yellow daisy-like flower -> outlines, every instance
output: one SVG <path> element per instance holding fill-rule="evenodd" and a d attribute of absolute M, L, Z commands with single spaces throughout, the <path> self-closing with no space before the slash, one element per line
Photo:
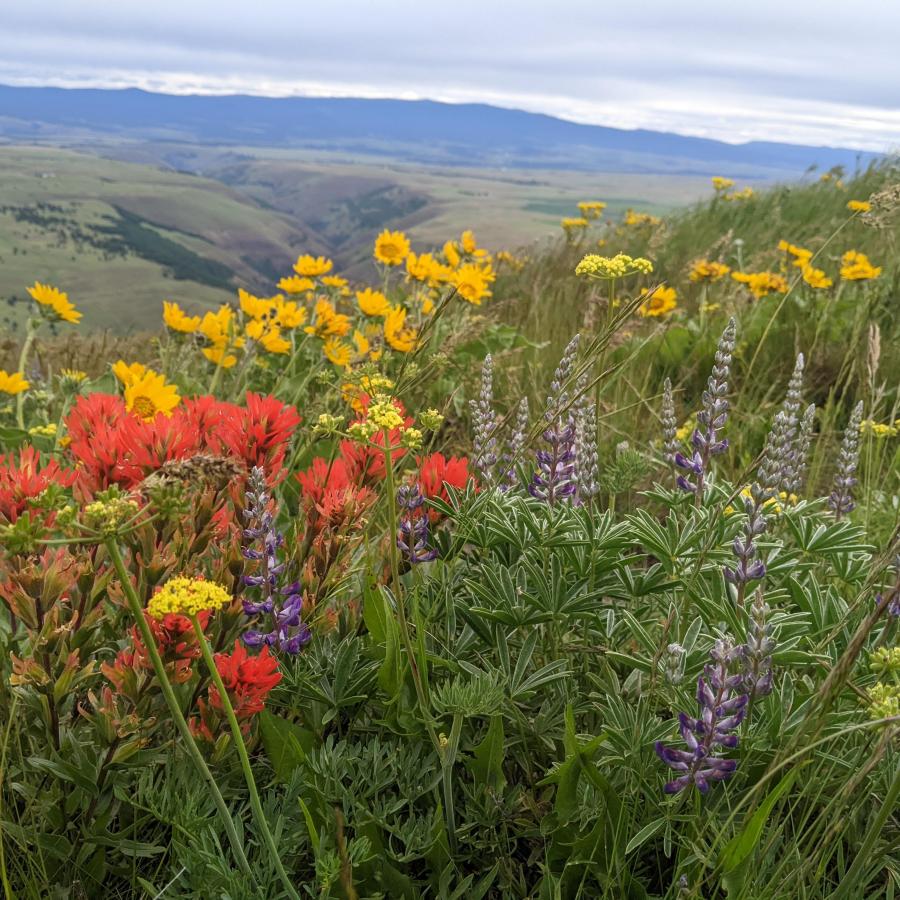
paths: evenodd
<path fill-rule="evenodd" d="M 147 607 L 148 614 L 154 618 L 161 619 L 168 614 L 176 614 L 188 616 L 194 616 L 205 610 L 217 610 L 229 605 L 232 601 L 231 595 L 221 585 L 198 578 L 190 578 L 183 576 L 178 576 L 168 580 L 151 598 Z"/>
<path fill-rule="evenodd" d="M 854 212 L 869 212 L 871 209 L 871 205 L 869 201 L 851 200 L 847 204 L 847 209 Z"/>
<path fill-rule="evenodd" d="M 330 275 L 322 278 L 321 280 L 324 285 L 336 288 L 345 288 L 348 284 L 347 279 L 336 275 Z"/>
<path fill-rule="evenodd" d="M 333 261 L 322 256 L 316 257 L 307 254 L 299 256 L 293 267 L 298 276 L 313 277 L 324 275 L 331 271 L 333 267 Z"/>
<path fill-rule="evenodd" d="M 282 299 L 278 299 L 275 304 L 275 320 L 279 327 L 289 330 L 301 326 L 306 320 L 308 311 L 306 307 L 300 306 L 295 302 Z"/>
<path fill-rule="evenodd" d="M 112 372 L 121 383 L 126 387 L 142 377 L 147 373 L 152 371 L 142 364 L 137 362 L 129 364 L 120 359 L 112 367 Z"/>
<path fill-rule="evenodd" d="M 347 315 L 337 313 L 333 305 L 321 297 L 317 302 L 315 308 L 315 323 L 304 328 L 307 333 L 322 337 L 331 335 L 344 336 L 351 330 L 351 322 Z"/>
<path fill-rule="evenodd" d="M 567 234 L 573 234 L 576 232 L 587 228 L 589 224 L 588 218 L 580 217 L 568 217 L 561 220 L 561 226 Z"/>
<path fill-rule="evenodd" d="M 474 305 L 481 305 L 482 300 L 492 296 L 488 284 L 492 277 L 490 273 L 475 264 L 468 263 L 459 267 L 454 274 L 452 282 L 456 288 L 458 294 L 468 302 Z"/>
<path fill-rule="evenodd" d="M 399 352 L 407 353 L 415 349 L 417 336 L 416 331 L 405 327 L 405 322 L 407 313 L 404 308 L 398 306 L 392 308 L 384 321 L 384 333 L 385 339 L 390 346 Z"/>
<path fill-rule="evenodd" d="M 167 383 L 163 375 L 148 370 L 145 374 L 125 386 L 125 400 L 126 408 L 145 421 L 152 421 L 160 412 L 168 418 L 181 401 L 175 385 Z"/>
<path fill-rule="evenodd" d="M 23 392 L 28 389 L 29 383 L 23 376 L 21 372 L 8 373 L 4 370 L 0 370 L 0 392 L 9 395 L 15 395 Z"/>
<path fill-rule="evenodd" d="M 386 296 L 382 292 L 369 288 L 356 292 L 357 302 L 362 313 L 368 316 L 379 317 L 384 317 L 388 315 L 391 310 L 391 306 Z"/>
<path fill-rule="evenodd" d="M 325 356 L 332 364 L 343 368 L 348 366 L 350 362 L 352 354 L 351 347 L 338 337 L 329 337 L 323 342 L 322 349 Z"/>
<path fill-rule="evenodd" d="M 211 362 L 222 368 L 228 369 L 234 366 L 237 362 L 237 357 L 233 354 L 228 352 L 225 345 L 216 344 L 210 347 L 203 348 L 202 352 L 207 359 Z"/>
<path fill-rule="evenodd" d="M 802 275 L 804 282 L 814 289 L 827 289 L 833 285 L 833 280 L 827 276 L 825 272 L 810 265 L 802 266 Z"/>
<path fill-rule="evenodd" d="M 851 250 L 843 254 L 841 261 L 842 265 L 840 271 L 841 278 L 849 281 L 877 279 L 882 273 L 882 267 L 877 267 L 872 265 L 866 254 Z"/>
<path fill-rule="evenodd" d="M 57 319 L 71 323 L 77 324 L 83 316 L 69 300 L 67 294 L 51 286 L 36 282 L 33 286 L 26 289 L 31 297 L 39 304 L 52 312 Z"/>
<path fill-rule="evenodd" d="M 271 327 L 260 337 L 259 342 L 264 349 L 268 352 L 276 354 L 286 354 L 290 352 L 291 348 L 291 343 L 281 335 L 280 330 L 276 327 Z"/>
<path fill-rule="evenodd" d="M 462 234 L 460 240 L 460 244 L 464 253 L 470 255 L 475 254 L 478 248 L 474 233 L 472 230 L 465 230 Z"/>
<path fill-rule="evenodd" d="M 784 240 L 778 242 L 778 249 L 788 254 L 793 257 L 792 265 L 802 269 L 809 264 L 813 254 L 811 250 L 795 245 L 791 244 Z"/>
<path fill-rule="evenodd" d="M 292 276 L 282 278 L 278 283 L 278 288 L 288 294 L 301 294 L 314 290 L 315 286 L 315 282 L 310 278 L 302 276 Z"/>
<path fill-rule="evenodd" d="M 758 299 L 766 296 L 771 293 L 785 293 L 788 289 L 788 284 L 784 277 L 778 274 L 770 272 L 747 273 L 739 272 L 732 272 L 732 278 L 739 283 L 746 284 L 753 296 Z"/>
<path fill-rule="evenodd" d="M 450 267 L 454 269 L 459 266 L 461 259 L 458 247 L 454 241 L 448 241 L 443 245 L 442 252 L 444 257 Z"/>
<path fill-rule="evenodd" d="M 647 298 L 637 310 L 642 317 L 657 317 L 666 315 L 676 308 L 677 291 L 672 287 L 659 286 L 654 292 L 646 291 L 642 292 Z"/>
<path fill-rule="evenodd" d="M 72 383 L 79 384 L 87 379 L 88 377 L 87 373 L 81 370 L 77 370 L 68 368 L 61 368 L 58 373 L 60 377 Z"/>
<path fill-rule="evenodd" d="M 720 176 L 713 176 L 711 180 L 715 191 L 720 192 L 725 191 L 733 187 L 735 183 L 734 180 Z"/>
<path fill-rule="evenodd" d="M 370 352 L 371 345 L 369 340 L 360 330 L 355 329 L 352 338 L 357 357 L 366 357 Z"/>
<path fill-rule="evenodd" d="M 244 314 L 254 319 L 263 319 L 268 317 L 273 310 L 273 300 L 266 298 L 260 298 L 253 295 L 240 287 L 238 292 L 240 307 Z"/>
<path fill-rule="evenodd" d="M 209 311 L 204 314 L 198 330 L 213 344 L 220 344 L 228 341 L 234 330 L 234 311 L 228 304 L 222 304 L 216 312 Z"/>
<path fill-rule="evenodd" d="M 584 218 L 589 219 L 596 219 L 600 217 L 607 204 L 600 201 L 582 201 L 577 204 L 579 210 Z"/>
<path fill-rule="evenodd" d="M 177 303 L 168 301 L 163 301 L 163 322 L 171 330 L 183 333 L 194 333 L 200 326 L 201 320 L 201 316 L 188 316 L 180 307 Z"/>
<path fill-rule="evenodd" d="M 386 229 L 377 236 L 374 246 L 374 258 L 379 262 L 388 266 L 397 266 L 404 262 L 410 251 L 410 243 L 406 235 L 400 231 L 391 231 Z"/>
<path fill-rule="evenodd" d="M 696 283 L 711 283 L 719 280 L 730 273 L 730 268 L 726 265 L 721 263 L 704 260 L 696 260 L 692 263 L 689 275 L 689 281 Z"/>

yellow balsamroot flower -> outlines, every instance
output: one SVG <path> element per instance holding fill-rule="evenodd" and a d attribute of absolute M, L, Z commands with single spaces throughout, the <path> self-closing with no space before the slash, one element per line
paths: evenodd
<path fill-rule="evenodd" d="M 279 289 L 289 294 L 300 294 L 312 291 L 315 287 L 315 283 L 311 278 L 300 276 L 291 276 L 280 279 L 277 285 Z"/>
<path fill-rule="evenodd" d="M 458 247 L 454 241 L 448 241 L 443 245 L 442 252 L 444 257 L 448 265 L 453 269 L 457 268 L 460 264 L 461 258 Z"/>
<path fill-rule="evenodd" d="M 860 433 L 865 434 L 870 434 L 879 439 L 895 437 L 900 433 L 900 429 L 896 424 L 884 423 L 879 423 L 870 419 L 860 422 Z"/>
<path fill-rule="evenodd" d="M 416 347 L 417 334 L 415 330 L 405 327 L 407 312 L 402 306 L 392 307 L 384 322 L 384 334 L 385 340 L 393 349 L 404 353 L 411 352 Z"/>
<path fill-rule="evenodd" d="M 755 196 L 754 190 L 749 186 L 732 193 L 721 193 L 721 199 L 731 202 L 736 202 L 750 200 Z"/>
<path fill-rule="evenodd" d="M 88 377 L 87 373 L 81 370 L 77 370 L 68 368 L 61 368 L 58 374 L 60 378 L 72 385 L 78 385 L 85 381 Z"/>
<path fill-rule="evenodd" d="M 229 605 L 232 601 L 231 595 L 221 585 L 198 578 L 190 578 L 183 576 L 178 576 L 168 580 L 151 598 L 147 606 L 147 613 L 154 618 L 161 619 L 168 614 L 176 614 L 188 616 L 194 616 L 205 610 L 217 610 Z"/>
<path fill-rule="evenodd" d="M 175 385 L 167 383 L 163 375 L 148 370 L 143 375 L 125 386 L 125 404 L 127 409 L 145 421 L 153 421 L 160 412 L 167 417 L 171 416 L 173 410 L 180 402 L 180 396 Z"/>
<path fill-rule="evenodd" d="M 112 372 L 121 383 L 126 387 L 142 377 L 148 372 L 154 373 L 142 364 L 137 362 L 129 364 L 120 359 L 112 367 Z"/>
<path fill-rule="evenodd" d="M 274 319 L 279 327 L 289 330 L 300 326 L 306 321 L 307 315 L 307 311 L 306 307 L 300 306 L 294 301 L 288 301 L 281 298 L 275 300 L 274 311 Z"/>
<path fill-rule="evenodd" d="M 234 366 L 237 362 L 237 358 L 233 353 L 229 353 L 225 344 L 215 344 L 211 347 L 203 348 L 202 352 L 207 359 L 211 362 L 222 368 L 228 369 Z"/>
<path fill-rule="evenodd" d="M 726 191 L 735 186 L 734 180 L 720 176 L 713 176 L 711 180 L 715 191 L 720 192 Z"/>
<path fill-rule="evenodd" d="M 315 277 L 327 274 L 333 269 L 333 261 L 322 256 L 316 257 L 306 254 L 299 256 L 293 267 L 294 271 L 300 276 L 309 277 Z"/>
<path fill-rule="evenodd" d="M 594 254 L 587 254 L 576 267 L 576 275 L 604 279 L 618 278 L 637 273 L 648 274 L 652 273 L 653 267 L 650 261 L 642 257 L 634 258 L 626 254 L 620 253 L 613 257 L 605 257 Z"/>
<path fill-rule="evenodd" d="M 474 305 L 481 305 L 482 300 L 491 297 L 489 282 L 494 279 L 492 273 L 472 263 L 466 263 L 458 268 L 454 274 L 452 282 L 460 296 L 468 302 Z"/>
<path fill-rule="evenodd" d="M 475 253 L 478 248 L 476 239 L 472 230 L 465 230 L 462 234 L 460 240 L 460 245 L 464 253 L 470 255 Z"/>
<path fill-rule="evenodd" d="M 833 280 L 827 276 L 825 272 L 810 265 L 804 265 L 801 270 L 804 282 L 814 289 L 827 289 L 833 285 Z"/>
<path fill-rule="evenodd" d="M 404 421 L 390 397 L 379 395 L 370 404 L 367 413 L 367 422 L 376 428 L 393 429 L 402 426 Z"/>
<path fill-rule="evenodd" d="M 201 321 L 198 331 L 212 343 L 217 344 L 225 343 L 231 339 L 235 330 L 234 317 L 234 311 L 228 304 L 222 304 L 216 312 L 207 311 Z"/>
<path fill-rule="evenodd" d="M 671 287 L 659 286 L 654 291 L 644 290 L 641 295 L 648 297 L 637 310 L 642 317 L 657 317 L 666 315 L 676 308 L 677 291 Z"/>
<path fill-rule="evenodd" d="M 32 287 L 27 288 L 28 293 L 38 304 L 53 314 L 55 319 L 77 324 L 83 316 L 69 300 L 67 294 L 51 286 L 36 282 Z"/>
<path fill-rule="evenodd" d="M 866 254 L 851 249 L 842 255 L 841 261 L 842 265 L 840 271 L 841 278 L 849 281 L 877 279 L 882 273 L 882 267 L 876 267 L 872 265 Z"/>
<path fill-rule="evenodd" d="M 201 321 L 201 317 L 197 315 L 193 316 L 188 316 L 180 307 L 177 303 L 168 301 L 163 301 L 163 322 L 170 329 L 182 333 L 193 333 L 199 328 Z"/>
<path fill-rule="evenodd" d="M 352 355 L 351 347 L 338 337 L 329 337 L 323 342 L 322 349 L 325 356 L 330 362 L 339 367 L 346 368 L 350 363 Z"/>
<path fill-rule="evenodd" d="M 733 272 L 731 277 L 736 281 L 746 285 L 755 298 L 759 299 L 771 293 L 782 293 L 788 291 L 788 284 L 784 277 L 776 273 L 768 272 L 751 273 Z"/>
<path fill-rule="evenodd" d="M 240 307 L 244 314 L 254 319 L 263 319 L 268 317 L 272 313 L 274 306 L 273 299 L 256 297 L 240 287 L 238 293 Z"/>
<path fill-rule="evenodd" d="M 431 253 L 425 253 L 418 255 L 414 253 L 410 252 L 406 259 L 406 269 L 408 279 L 425 283 L 433 283 L 440 274 L 441 266 Z"/>
<path fill-rule="evenodd" d="M 622 222 L 627 226 L 655 226 L 661 223 L 660 218 L 647 213 L 640 213 L 636 212 L 632 209 L 627 209 Z"/>
<path fill-rule="evenodd" d="M 337 313 L 333 305 L 321 297 L 317 302 L 315 308 L 315 323 L 304 328 L 307 333 L 322 337 L 333 335 L 344 336 L 351 330 L 351 322 L 347 315 Z"/>
<path fill-rule="evenodd" d="M 566 234 L 570 236 L 588 227 L 589 223 L 587 219 L 582 217 L 566 217 L 561 220 L 561 226 L 566 233 Z"/>
<path fill-rule="evenodd" d="M 342 288 L 348 285 L 347 279 L 336 275 L 323 276 L 321 280 L 324 285 L 336 288 Z"/>
<path fill-rule="evenodd" d="M 603 211 L 607 205 L 605 202 L 597 201 L 582 201 L 577 204 L 578 209 L 583 217 L 590 220 L 597 219 L 601 216 Z"/>
<path fill-rule="evenodd" d="M 292 346 L 290 342 L 282 336 L 280 330 L 276 327 L 271 327 L 263 334 L 259 340 L 260 345 L 269 353 L 280 354 L 288 354 Z"/>
<path fill-rule="evenodd" d="M 369 339 L 358 329 L 353 331 L 352 340 L 357 357 L 366 357 L 370 352 L 371 345 Z"/>
<path fill-rule="evenodd" d="M 730 267 L 722 263 L 705 260 L 695 260 L 691 265 L 689 276 L 690 281 L 696 283 L 712 283 L 718 281 L 730 273 Z"/>
<path fill-rule="evenodd" d="M 388 266 L 396 266 L 402 264 L 410 252 L 410 243 L 406 235 L 400 231 L 391 231 L 386 229 L 377 236 L 374 246 L 374 258 L 379 262 Z"/>
<path fill-rule="evenodd" d="M 0 392 L 9 395 L 15 395 L 23 392 L 29 388 L 29 383 L 23 376 L 21 372 L 8 373 L 4 370 L 0 370 Z"/>
<path fill-rule="evenodd" d="M 871 205 L 869 201 L 851 200 L 847 204 L 847 209 L 854 212 L 869 212 L 871 209 Z"/>
<path fill-rule="evenodd" d="M 369 288 L 356 292 L 357 302 L 361 311 L 365 315 L 375 317 L 386 317 L 392 308 L 386 296 L 382 292 Z"/>
<path fill-rule="evenodd" d="M 813 254 L 810 250 L 791 244 L 784 240 L 778 242 L 778 249 L 793 257 L 791 261 L 792 265 L 801 269 L 808 265 Z"/>

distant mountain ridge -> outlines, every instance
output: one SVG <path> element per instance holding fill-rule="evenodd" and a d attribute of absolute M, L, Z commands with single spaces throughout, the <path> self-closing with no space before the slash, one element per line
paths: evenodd
<path fill-rule="evenodd" d="M 50 139 L 92 133 L 146 140 L 163 140 L 238 146 L 318 148 L 445 165 L 518 168 L 542 168 L 675 174 L 723 174 L 757 178 L 799 174 L 812 165 L 824 170 L 840 165 L 850 170 L 878 159 L 877 154 L 847 149 L 764 142 L 738 144 L 647 130 L 628 130 L 570 122 L 547 115 L 485 105 L 382 99 L 181 95 L 167 95 L 135 89 L 75 89 L 0 86 L 0 137 L 13 141 Z"/>

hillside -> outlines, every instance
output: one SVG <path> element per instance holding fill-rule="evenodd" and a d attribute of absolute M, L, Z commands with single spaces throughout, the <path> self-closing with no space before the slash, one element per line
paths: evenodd
<path fill-rule="evenodd" d="M 761 142 L 737 144 L 646 130 L 626 130 L 574 123 L 549 116 L 480 104 L 450 104 L 426 101 L 333 98 L 230 96 L 175 96 L 142 91 L 0 86 L 0 135 L 13 140 L 76 140 L 104 135 L 146 140 L 170 140 L 209 144 L 307 148 L 355 153 L 440 165 L 711 175 L 723 170 L 740 177 L 798 176 L 811 165 L 825 169 L 838 165 L 850 168 L 869 162 L 874 155 L 844 149 Z"/>

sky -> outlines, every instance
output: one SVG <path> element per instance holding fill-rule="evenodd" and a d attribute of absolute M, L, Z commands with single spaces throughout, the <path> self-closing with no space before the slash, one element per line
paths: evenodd
<path fill-rule="evenodd" d="M 251 3 L 221 0 L 0 0 L 0 84 L 140 88 L 164 92 L 424 98 L 453 102 L 481 102 L 545 113 L 584 123 L 678 132 L 730 141 L 769 140 L 885 151 L 900 149 L 900 1 L 858 0 L 851 4 L 829 0 L 632 0 L 542 0 L 255 0 Z"/>

